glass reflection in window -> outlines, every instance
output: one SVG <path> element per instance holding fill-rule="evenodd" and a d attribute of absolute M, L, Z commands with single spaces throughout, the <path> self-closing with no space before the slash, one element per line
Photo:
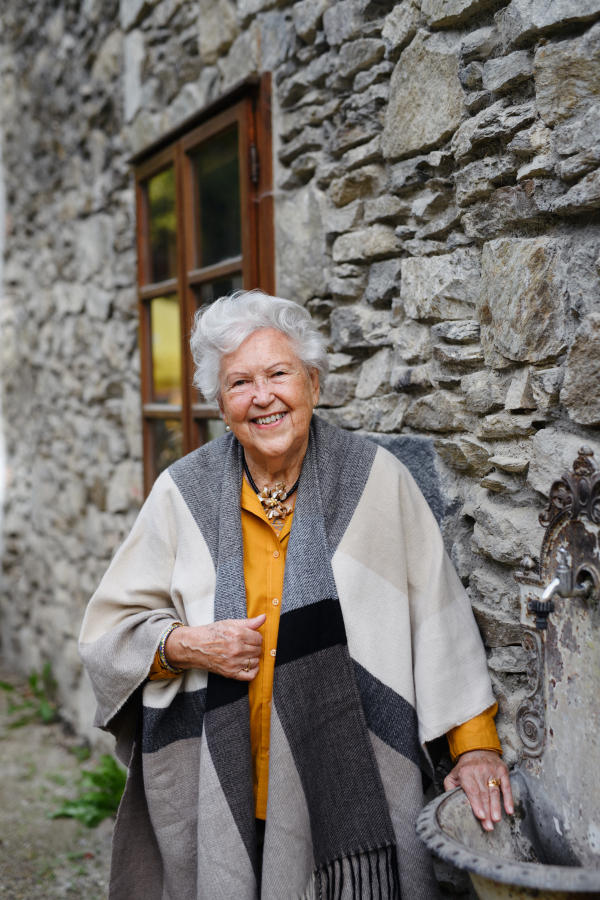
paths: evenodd
<path fill-rule="evenodd" d="M 177 296 L 153 298 L 150 302 L 153 402 L 181 405 L 181 371 L 182 359 L 180 313 Z"/>
<path fill-rule="evenodd" d="M 216 281 L 204 283 L 201 287 L 200 294 L 201 305 L 209 304 L 221 297 L 242 289 L 243 285 L 242 274 L 235 274 L 233 276 Z"/>
<path fill-rule="evenodd" d="M 183 456 L 183 434 L 181 421 L 176 419 L 152 419 L 153 439 L 154 470 L 156 477 L 172 464 Z"/>
<path fill-rule="evenodd" d="M 149 225 L 150 259 L 150 283 L 157 283 L 176 277 L 177 264 L 176 253 L 176 216 L 175 193 L 175 175 L 173 165 L 148 180 L 147 186 Z"/>
<path fill-rule="evenodd" d="M 238 142 L 238 132 L 236 127 L 207 141 L 200 149 L 196 155 L 197 179 L 199 192 L 200 237 L 199 258 L 199 267 L 205 267 L 241 254 L 241 223 Z"/>

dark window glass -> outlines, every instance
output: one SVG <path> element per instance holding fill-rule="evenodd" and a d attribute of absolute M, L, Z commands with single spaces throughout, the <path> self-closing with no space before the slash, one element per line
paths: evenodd
<path fill-rule="evenodd" d="M 200 226 L 199 233 L 200 244 L 198 251 L 200 267 L 205 267 L 241 254 L 241 223 L 238 143 L 238 132 L 237 127 L 211 139 L 204 144 L 196 155 L 197 177 L 198 181 Z"/>
<path fill-rule="evenodd" d="M 153 430 L 154 471 L 157 476 L 183 455 L 183 434 L 181 421 L 174 419 L 155 419 L 150 423 Z"/>
<path fill-rule="evenodd" d="M 200 305 L 210 304 L 215 300 L 226 295 L 242 289 L 243 285 L 242 274 L 237 274 L 230 277 L 211 282 L 204 283 L 201 287 L 200 292 Z"/>
<path fill-rule="evenodd" d="M 177 271 L 176 248 L 176 217 L 175 194 L 175 169 L 171 166 L 149 180 L 147 184 L 149 217 L 150 261 L 150 283 L 157 283 L 176 277 Z"/>
<path fill-rule="evenodd" d="M 182 396 L 181 386 L 182 350 L 179 301 L 176 296 L 154 298 L 149 302 L 150 308 L 153 400 L 155 402 L 180 405 Z"/>

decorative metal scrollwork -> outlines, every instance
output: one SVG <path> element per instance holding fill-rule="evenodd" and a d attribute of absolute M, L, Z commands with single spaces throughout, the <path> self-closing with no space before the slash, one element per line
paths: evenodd
<path fill-rule="evenodd" d="M 595 453 L 588 447 L 582 447 L 573 465 L 573 472 L 567 472 L 558 480 L 553 483 L 551 487 L 548 506 L 540 513 L 539 520 L 543 527 L 549 527 L 559 516 L 566 515 L 570 518 L 575 519 L 581 516 L 585 516 L 595 524 L 600 524 L 600 472 L 597 464 L 593 458 Z"/>
<path fill-rule="evenodd" d="M 516 722 L 518 734 L 524 746 L 523 755 L 529 757 L 537 757 L 541 755 L 544 746 L 545 730 L 544 700 L 541 694 L 541 688 L 543 668 L 542 643 L 540 635 L 531 631 L 527 630 L 522 639 L 522 645 L 528 654 L 527 666 L 528 684 L 526 698 L 517 711 Z"/>

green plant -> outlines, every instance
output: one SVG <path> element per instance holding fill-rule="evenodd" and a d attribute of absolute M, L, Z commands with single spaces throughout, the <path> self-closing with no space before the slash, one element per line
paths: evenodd
<path fill-rule="evenodd" d="M 77 798 L 63 802 L 59 808 L 49 814 L 49 818 L 69 817 L 73 818 L 90 827 L 95 827 L 105 818 L 116 813 L 125 787 L 126 772 L 109 754 L 105 754 L 100 757 L 98 765 L 91 771 L 83 770 L 80 782 L 81 790 Z"/>
<path fill-rule="evenodd" d="M 27 682 L 27 686 L 21 693 L 20 700 L 10 702 L 7 709 L 7 714 L 23 713 L 19 718 L 9 723 L 8 727 L 12 729 L 24 726 L 35 720 L 40 721 L 45 724 L 49 724 L 57 720 L 57 710 L 54 698 L 56 690 L 56 682 L 51 673 L 51 665 L 48 661 L 44 666 L 41 675 L 32 670 Z M 5 682 L 1 682 L 0 686 L 3 690 L 13 692 L 15 687 Z"/>

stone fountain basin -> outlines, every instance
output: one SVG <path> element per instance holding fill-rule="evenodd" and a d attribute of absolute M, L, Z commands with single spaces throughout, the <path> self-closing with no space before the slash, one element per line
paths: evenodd
<path fill-rule="evenodd" d="M 481 900 L 521 900 L 527 898 L 562 900 L 589 900 L 600 897 L 600 870 L 573 866 L 555 865 L 544 854 L 536 837 L 535 823 L 528 811 L 527 785 L 517 771 L 510 776 L 515 806 L 515 815 L 508 817 L 503 810 L 502 821 L 496 825 L 492 833 L 485 832 L 472 811 L 468 799 L 460 787 L 428 803 L 417 820 L 417 832 L 430 851 L 445 861 L 469 873 L 476 891 Z"/>

